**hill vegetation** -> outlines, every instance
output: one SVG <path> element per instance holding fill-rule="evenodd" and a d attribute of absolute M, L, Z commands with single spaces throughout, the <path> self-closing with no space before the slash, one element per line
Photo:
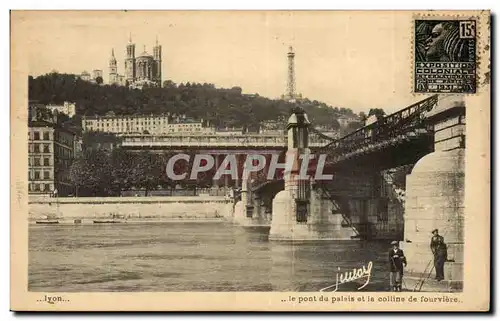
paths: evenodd
<path fill-rule="evenodd" d="M 243 94 L 241 87 L 225 88 L 217 88 L 212 84 L 186 83 L 176 84 L 171 81 L 165 81 L 162 88 L 155 88 L 131 89 L 121 86 L 96 84 L 81 80 L 77 75 L 54 73 L 29 78 L 29 99 L 43 103 L 61 104 L 65 101 L 76 102 L 77 115 L 83 116 L 105 115 L 112 112 L 118 115 L 149 114 L 159 114 L 168 112 L 172 114 L 184 114 L 189 117 L 207 120 L 216 126 L 235 127 L 256 126 L 260 123 L 267 120 L 276 120 L 282 117 L 287 118 L 293 105 L 281 99 L 271 99 L 259 96 L 258 94 L 252 95 Z M 315 100 L 303 99 L 298 105 L 304 109 L 313 123 L 317 126 L 325 126 L 335 130 L 340 127 L 337 119 L 342 116 L 352 117 L 356 114 L 349 108 L 333 107 Z"/>

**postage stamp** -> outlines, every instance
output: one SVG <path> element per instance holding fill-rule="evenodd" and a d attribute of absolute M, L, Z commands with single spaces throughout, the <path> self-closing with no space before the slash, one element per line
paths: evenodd
<path fill-rule="evenodd" d="M 11 309 L 17 311 L 317 311 L 485 311 L 489 309 L 489 181 L 489 22 L 489 11 L 461 14 L 478 20 L 420 20 L 414 11 L 292 11 L 205 11 L 20 11 L 12 12 L 11 161 L 14 165 L 11 177 Z M 409 52 L 413 23 L 416 31 L 415 58 Z M 438 18 L 450 13 L 431 12 Z"/>
<path fill-rule="evenodd" d="M 414 92 L 419 93 L 450 93 L 471 94 L 475 93 L 477 84 L 476 67 L 477 62 L 476 55 L 477 42 L 476 35 L 476 20 L 415 20 L 414 31 Z"/>

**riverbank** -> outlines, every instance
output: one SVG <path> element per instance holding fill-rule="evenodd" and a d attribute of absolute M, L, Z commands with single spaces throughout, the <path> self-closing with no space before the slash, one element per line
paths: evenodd
<path fill-rule="evenodd" d="M 61 198 L 29 198 L 29 221 L 46 220 L 45 219 L 66 221 L 83 220 L 125 220 L 129 222 L 136 221 L 142 222 L 160 220 L 158 221 L 172 220 L 179 221 L 179 219 L 192 220 L 209 220 L 233 217 L 233 203 L 230 198 L 218 196 L 186 196 L 182 197 L 97 197 L 79 198 L 75 197 Z"/>
<path fill-rule="evenodd" d="M 209 218 L 186 217 L 182 218 L 159 218 L 151 219 L 147 218 L 141 219 L 112 219 L 108 220 L 104 219 L 53 219 L 48 220 L 44 219 L 30 219 L 29 224 L 32 225 L 42 226 L 47 225 L 107 225 L 130 224 L 143 224 L 166 223 L 220 223 L 228 221 L 224 218 Z"/>
<path fill-rule="evenodd" d="M 427 273 L 423 275 L 416 274 L 410 273 L 405 273 L 404 278 L 403 278 L 406 291 L 417 292 L 438 292 L 442 293 L 449 292 L 447 293 L 462 292 L 463 290 L 463 281 L 450 281 L 448 280 L 438 281 L 433 278 L 435 274 L 433 273 Z"/>

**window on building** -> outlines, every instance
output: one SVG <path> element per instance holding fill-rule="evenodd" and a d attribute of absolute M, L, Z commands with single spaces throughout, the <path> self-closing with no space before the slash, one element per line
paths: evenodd
<path fill-rule="evenodd" d="M 49 136 L 49 132 L 44 132 L 43 135 L 43 139 L 46 140 L 50 140 Z"/>
<path fill-rule="evenodd" d="M 40 153 L 40 144 L 34 144 L 33 152 L 36 153 Z"/>
<path fill-rule="evenodd" d="M 40 157 L 35 157 L 34 160 L 34 165 L 36 166 L 40 166 Z"/>
<path fill-rule="evenodd" d="M 44 179 L 50 179 L 50 171 L 44 171 Z"/>
<path fill-rule="evenodd" d="M 46 153 L 50 153 L 50 148 L 49 146 L 51 145 L 47 144 L 44 144 L 43 147 L 43 152 Z"/>
<path fill-rule="evenodd" d="M 50 166 L 50 158 L 46 157 L 44 159 L 44 166 Z"/>
<path fill-rule="evenodd" d="M 50 184 L 44 184 L 44 191 L 49 192 L 50 190 Z"/>
<path fill-rule="evenodd" d="M 32 191 L 32 184 L 28 184 L 28 191 Z"/>
<path fill-rule="evenodd" d="M 34 178 L 36 179 L 40 179 L 40 171 L 35 171 L 34 174 Z"/>
<path fill-rule="evenodd" d="M 34 191 L 39 191 L 40 189 L 40 184 L 36 183 L 34 185 Z"/>
<path fill-rule="evenodd" d="M 36 131 L 34 133 L 34 140 L 40 140 L 40 132 Z"/>

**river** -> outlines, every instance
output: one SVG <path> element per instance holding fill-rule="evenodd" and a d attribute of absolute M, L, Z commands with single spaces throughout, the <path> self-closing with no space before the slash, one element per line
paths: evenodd
<path fill-rule="evenodd" d="M 269 242 L 268 237 L 268 228 L 246 228 L 223 222 L 158 223 L 101 224 L 75 225 L 29 225 L 29 271 L 28 285 L 29 291 L 59 292 L 134 291 L 146 292 L 189 291 L 316 291 L 335 283 L 336 273 L 344 272 L 373 263 L 370 282 L 364 291 L 388 291 L 387 242 L 359 241 L 288 242 Z M 352 282 L 340 285 L 338 291 L 355 291 L 366 279 L 359 283 Z"/>

